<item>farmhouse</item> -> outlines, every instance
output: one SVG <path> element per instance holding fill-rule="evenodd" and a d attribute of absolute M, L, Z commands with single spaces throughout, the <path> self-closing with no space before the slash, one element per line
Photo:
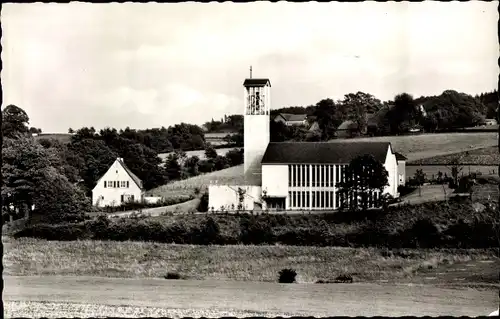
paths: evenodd
<path fill-rule="evenodd" d="M 342 179 L 345 168 L 351 160 L 360 155 L 370 154 L 383 164 L 389 175 L 388 179 L 389 185 L 382 191 L 398 198 L 397 188 L 399 183 L 398 162 L 389 142 L 292 142 L 270 143 L 269 117 L 270 107 L 270 91 L 271 85 L 269 79 L 250 79 L 244 80 L 244 165 L 245 185 L 209 185 L 209 208 L 217 211 L 237 209 L 249 210 L 272 209 L 287 209 L 332 210 L 340 207 L 340 198 L 336 184 Z M 375 201 L 381 194 L 373 194 Z"/>
<path fill-rule="evenodd" d="M 285 124 L 286 126 L 290 126 L 294 125 L 299 126 L 306 125 L 307 123 L 307 115 L 305 114 L 297 114 L 279 113 L 274 119 L 275 122 L 281 122 Z"/>
<path fill-rule="evenodd" d="M 92 204 L 99 207 L 110 206 L 118 206 L 126 202 L 135 201 L 140 201 L 144 199 L 144 189 L 141 181 L 125 164 L 122 158 L 117 158 L 107 171 L 98 181 L 92 192 Z"/>

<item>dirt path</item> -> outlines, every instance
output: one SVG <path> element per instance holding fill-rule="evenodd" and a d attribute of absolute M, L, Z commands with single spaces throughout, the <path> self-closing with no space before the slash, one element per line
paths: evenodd
<path fill-rule="evenodd" d="M 72 316 L 89 316 L 85 309 L 94 309 L 93 315 L 97 316 L 95 309 L 101 307 L 127 307 L 135 309 L 135 313 L 151 314 L 148 309 L 170 309 L 169 315 L 177 317 L 196 314 L 195 316 L 218 316 L 222 314 L 259 314 L 309 316 L 438 316 L 442 315 L 461 316 L 476 316 L 487 315 L 498 307 L 497 290 L 457 289 L 438 288 L 430 285 L 332 284 L 283 284 L 256 282 L 214 281 L 170 281 L 159 279 L 125 279 L 94 277 L 73 277 L 55 276 L 33 277 L 16 277 L 6 276 L 4 294 L 5 309 L 8 316 L 56 316 L 60 314 Z"/>

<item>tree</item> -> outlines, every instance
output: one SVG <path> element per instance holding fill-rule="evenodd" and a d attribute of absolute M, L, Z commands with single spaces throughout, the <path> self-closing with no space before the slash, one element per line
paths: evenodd
<path fill-rule="evenodd" d="M 199 162 L 200 160 L 198 156 L 193 156 L 191 157 L 190 157 L 186 160 L 184 165 L 187 173 L 190 176 L 197 176 L 199 173 Z"/>
<path fill-rule="evenodd" d="M 181 166 L 178 161 L 178 157 L 177 153 L 173 152 L 175 153 L 170 154 L 167 159 L 165 163 L 165 167 L 168 178 L 171 181 L 180 179 L 181 175 Z"/>
<path fill-rule="evenodd" d="M 205 151 L 205 155 L 207 159 L 214 159 L 218 156 L 216 151 L 215 148 L 210 145 L 206 147 Z"/>
<path fill-rule="evenodd" d="M 344 100 L 342 102 L 343 108 L 347 114 L 347 119 L 353 121 L 356 125 L 356 129 L 358 133 L 362 133 L 367 127 L 367 113 L 374 113 L 380 110 L 382 106 L 381 101 L 375 98 L 373 95 L 361 92 L 354 93 L 356 94 L 351 93 L 344 96 Z"/>
<path fill-rule="evenodd" d="M 407 93 L 403 93 L 396 96 L 394 100 L 394 107 L 389 110 L 387 114 L 392 134 L 400 134 L 405 132 L 416 125 L 420 125 L 423 119 L 422 114 L 414 100 L 412 95 Z"/>
<path fill-rule="evenodd" d="M 6 106 L 2 112 L 2 131 L 3 137 L 12 138 L 28 134 L 29 132 L 28 123 L 29 125 L 29 118 L 26 112 L 21 108 L 11 104 L 11 105 Z"/>
<path fill-rule="evenodd" d="M 242 164 L 244 159 L 244 154 L 243 149 L 233 149 L 229 151 L 228 151 L 225 156 L 228 160 L 228 162 L 230 166 L 234 166 Z"/>
<path fill-rule="evenodd" d="M 76 217 L 81 219 L 82 215 L 88 204 L 83 195 L 71 182 L 55 168 L 59 160 L 54 149 L 47 149 L 30 137 L 20 137 L 16 139 L 4 139 L 2 151 L 3 160 L 2 167 L 2 201 L 8 209 L 10 214 L 27 216 L 31 219 L 34 213 L 40 216 L 44 221 L 53 222 L 68 217 L 72 218 Z"/>
<path fill-rule="evenodd" d="M 34 134 L 38 134 L 42 133 L 42 129 L 40 128 L 30 127 L 29 129 L 29 133 Z"/>
<path fill-rule="evenodd" d="M 454 189 L 454 187 L 458 186 L 458 181 L 460 172 L 462 172 L 463 168 L 462 160 L 462 156 L 454 156 L 446 166 L 450 171 L 451 173 Z"/>
<path fill-rule="evenodd" d="M 69 128 L 68 131 L 69 134 L 73 134 L 75 131 L 71 128 Z"/>
<path fill-rule="evenodd" d="M 376 192 L 382 195 L 384 188 L 388 185 L 388 173 L 383 164 L 376 160 L 372 155 L 367 154 L 353 158 L 345 170 L 345 181 L 338 183 L 339 192 L 344 199 L 342 205 L 355 210 L 360 207 L 365 210 L 369 207 Z"/>
<path fill-rule="evenodd" d="M 425 180 L 425 174 L 422 169 L 417 169 L 415 173 L 414 179 L 419 188 L 419 196 L 421 196 L 421 186 L 424 184 Z"/>
<path fill-rule="evenodd" d="M 337 127 L 342 123 L 345 117 L 343 110 L 341 109 L 342 105 L 338 105 L 331 99 L 324 99 L 317 103 L 314 113 L 317 119 L 318 124 L 322 133 L 322 140 L 328 140 L 334 138 Z"/>

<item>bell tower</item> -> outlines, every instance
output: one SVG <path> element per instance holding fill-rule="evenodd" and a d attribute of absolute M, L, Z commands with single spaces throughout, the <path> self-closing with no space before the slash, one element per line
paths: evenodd
<path fill-rule="evenodd" d="M 252 78 L 252 69 L 250 66 L 250 78 L 245 79 L 243 84 L 244 88 L 244 172 L 247 185 L 261 186 L 262 179 L 261 176 L 262 172 L 261 163 L 262 158 L 270 141 L 270 112 L 271 100 L 270 91 L 271 85 L 269 79 L 265 78 Z"/>

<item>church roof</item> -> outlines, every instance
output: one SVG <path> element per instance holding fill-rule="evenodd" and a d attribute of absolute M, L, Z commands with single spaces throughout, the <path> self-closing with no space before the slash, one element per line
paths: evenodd
<path fill-rule="evenodd" d="M 269 79 L 259 78 L 249 78 L 251 79 L 246 78 L 243 84 L 246 87 L 266 86 L 267 85 L 271 86 L 270 81 Z"/>
<path fill-rule="evenodd" d="M 371 154 L 379 161 L 384 163 L 386 159 L 388 149 L 390 142 L 270 142 L 262 159 L 262 164 L 333 164 L 338 163 L 347 164 L 354 158 L 367 154 Z"/>
<path fill-rule="evenodd" d="M 404 161 L 407 160 L 407 157 L 406 157 L 400 153 L 396 152 L 395 151 L 396 160 L 400 161 Z"/>

